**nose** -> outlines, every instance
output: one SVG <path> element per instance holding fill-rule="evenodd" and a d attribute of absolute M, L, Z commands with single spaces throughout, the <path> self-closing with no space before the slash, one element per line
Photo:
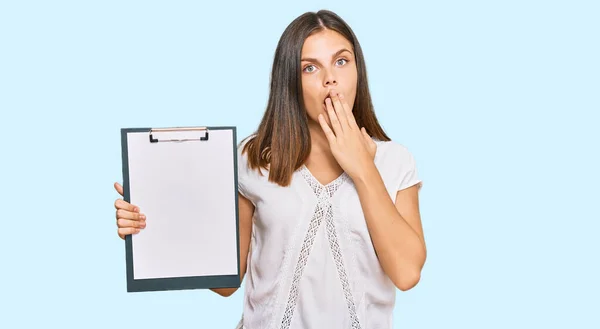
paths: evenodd
<path fill-rule="evenodd" d="M 332 71 L 328 71 L 326 74 L 324 81 L 324 86 L 329 87 L 333 86 L 337 86 L 338 81 L 337 80 Z"/>
<path fill-rule="evenodd" d="M 334 79 L 327 79 L 325 83 L 326 87 L 327 86 L 337 85 L 337 81 Z"/>

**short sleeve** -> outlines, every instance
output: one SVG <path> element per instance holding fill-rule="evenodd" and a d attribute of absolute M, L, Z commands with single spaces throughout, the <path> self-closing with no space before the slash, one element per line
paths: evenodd
<path fill-rule="evenodd" d="M 400 163 L 398 165 L 398 170 L 400 170 L 399 181 L 397 186 L 397 190 L 402 190 L 407 188 L 418 184 L 418 189 L 420 190 L 423 184 L 423 183 L 419 176 L 415 159 L 413 155 L 405 146 L 399 145 L 399 154 L 398 158 Z"/>

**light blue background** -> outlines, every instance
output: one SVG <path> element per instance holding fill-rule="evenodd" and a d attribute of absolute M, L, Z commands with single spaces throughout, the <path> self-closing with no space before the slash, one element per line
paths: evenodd
<path fill-rule="evenodd" d="M 301 13 L 326 8 L 336 11 L 351 25 L 363 46 L 377 114 L 389 134 L 412 151 L 425 184 L 421 196 L 423 221 L 429 253 L 420 284 L 411 291 L 399 292 L 393 328 L 600 328 L 599 205 L 600 18 L 598 1 L 371 1 L 353 4 L 343 1 L 260 2 L 140 1 L 2 1 L 0 5 L 1 215 L 0 328 L 234 328 L 242 309 L 242 291 L 227 299 L 206 290 L 126 294 L 124 242 L 116 235 L 113 181 L 121 181 L 120 128 L 181 125 L 237 125 L 240 138 L 252 132 L 258 124 L 267 102 L 269 76 L 275 47 L 284 28 Z"/>

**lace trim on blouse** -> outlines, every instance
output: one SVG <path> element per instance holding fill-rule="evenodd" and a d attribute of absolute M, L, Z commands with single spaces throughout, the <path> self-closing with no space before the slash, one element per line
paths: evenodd
<path fill-rule="evenodd" d="M 281 329 L 286 329 L 290 327 L 291 322 L 299 293 L 298 288 L 301 277 L 308 260 L 313 243 L 318 229 L 323 221 L 325 221 L 327 236 L 332 253 L 344 293 L 352 325 L 351 329 L 359 329 L 361 328 L 356 311 L 356 308 L 350 287 L 335 229 L 333 212 L 330 199 L 339 188 L 342 185 L 349 179 L 348 175 L 344 173 L 334 180 L 326 185 L 321 184 L 312 174 L 306 166 L 302 166 L 300 172 L 318 198 L 317 204 L 302 245 L 299 258 L 294 271 L 291 288 L 281 324 Z"/>

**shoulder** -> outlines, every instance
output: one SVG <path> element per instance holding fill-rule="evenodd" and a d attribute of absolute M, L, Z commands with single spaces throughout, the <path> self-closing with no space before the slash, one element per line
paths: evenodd
<path fill-rule="evenodd" d="M 239 141 L 237 145 L 237 152 L 238 162 L 245 167 L 247 167 L 248 163 L 248 152 L 246 148 L 246 146 L 255 136 L 255 134 L 250 134 L 252 135 L 247 136 Z"/>
<path fill-rule="evenodd" d="M 397 164 L 408 163 L 414 161 L 413 153 L 403 144 L 392 140 L 390 141 L 382 141 L 375 139 L 374 140 L 377 146 L 376 161 L 380 161 L 381 164 L 388 164 L 390 163 L 395 165 Z"/>
<path fill-rule="evenodd" d="M 394 141 L 381 141 L 373 139 L 377 145 L 377 150 L 375 158 L 375 162 L 380 171 L 383 175 L 384 179 L 390 181 L 395 190 L 400 190 L 416 184 L 422 185 L 422 181 L 419 177 L 416 160 L 411 151 L 404 144 Z"/>
<path fill-rule="evenodd" d="M 239 152 L 241 153 L 242 150 L 249 141 L 253 139 L 256 135 L 257 134 L 252 134 L 243 138 L 239 141 L 237 145 L 238 151 Z"/>
<path fill-rule="evenodd" d="M 248 153 L 245 149 L 246 144 L 252 139 L 254 135 L 250 135 L 242 139 L 237 145 L 237 169 L 238 191 L 246 198 L 255 203 L 256 199 L 255 183 L 257 179 L 256 175 L 251 169 L 249 165 L 248 158 Z"/>
<path fill-rule="evenodd" d="M 237 145 L 237 152 L 238 170 L 246 174 L 250 174 L 251 170 L 249 163 L 249 155 L 247 145 L 255 136 L 255 134 L 250 134 L 252 135 L 247 136 L 239 141 Z"/>

